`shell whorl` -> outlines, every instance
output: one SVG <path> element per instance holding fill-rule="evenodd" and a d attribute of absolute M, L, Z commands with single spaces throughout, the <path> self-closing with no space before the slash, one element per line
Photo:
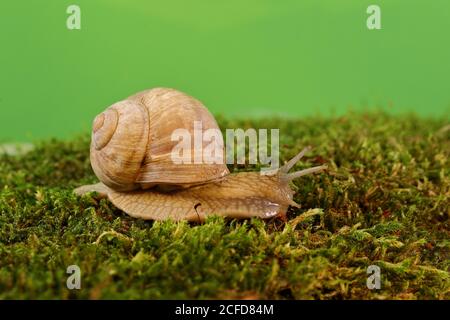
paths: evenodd
<path fill-rule="evenodd" d="M 145 157 L 149 133 L 148 114 L 145 107 L 137 103 L 126 100 L 116 103 L 95 118 L 93 125 L 91 148 L 91 162 L 94 172 L 100 180 L 109 187 L 115 190 L 122 191 L 137 189 L 136 178 L 140 171 L 142 162 Z"/>
<path fill-rule="evenodd" d="M 111 108 L 100 114 L 94 119 L 93 128 L 93 140 L 96 150 L 100 150 L 107 145 L 112 138 L 116 130 L 119 118 L 118 112 L 115 109 Z"/>

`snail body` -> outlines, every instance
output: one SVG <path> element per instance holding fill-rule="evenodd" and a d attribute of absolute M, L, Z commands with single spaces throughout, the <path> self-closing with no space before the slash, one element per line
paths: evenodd
<path fill-rule="evenodd" d="M 107 198 L 117 207 L 131 216 L 144 219 L 159 220 L 171 219 L 176 220 L 202 221 L 209 215 L 219 215 L 240 218 L 259 217 L 263 219 L 285 214 L 289 206 L 299 206 L 293 200 L 294 192 L 289 185 L 292 180 L 301 176 L 324 170 L 325 166 L 315 167 L 292 173 L 288 172 L 310 148 L 305 149 L 278 170 L 269 174 L 254 172 L 229 173 L 225 164 L 174 164 L 169 157 L 173 143 L 170 139 L 171 130 L 180 127 L 180 123 L 190 129 L 193 120 L 202 121 L 205 128 L 218 128 L 217 124 L 207 109 L 197 100 L 172 89 L 158 88 L 142 92 L 112 106 L 94 120 L 91 148 L 91 163 L 94 171 L 101 183 L 79 187 L 74 191 L 80 195 L 94 191 Z"/>

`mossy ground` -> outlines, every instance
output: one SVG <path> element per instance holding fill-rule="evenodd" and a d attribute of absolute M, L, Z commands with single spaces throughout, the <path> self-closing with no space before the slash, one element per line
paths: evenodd
<path fill-rule="evenodd" d="M 330 118 L 313 118 L 298 120 L 282 120 L 234 121 L 218 118 L 222 128 L 250 127 L 261 128 L 280 128 L 281 159 L 288 160 L 305 146 L 312 145 L 315 149 L 297 165 L 297 169 L 327 162 L 330 168 L 327 173 L 304 177 L 295 181 L 297 189 L 295 200 L 303 206 L 299 209 L 290 209 L 287 221 L 254 219 L 241 221 L 212 217 L 202 224 L 140 221 L 125 215 L 106 200 L 99 200 L 92 195 L 79 198 L 72 193 L 72 188 L 97 181 L 91 170 L 88 155 L 89 134 L 69 141 L 50 140 L 40 143 L 33 151 L 21 156 L 0 156 L 0 299 L 110 298 L 141 299 L 177 298 L 362 299 L 450 299 L 449 254 L 449 204 L 450 188 L 449 168 L 450 134 L 445 120 L 427 120 L 412 116 L 390 116 L 383 114 L 361 114 Z M 81 290 L 66 289 L 66 268 L 74 263 L 81 268 Z M 368 265 L 378 265 L 381 269 L 381 290 L 369 290 L 366 286 Z M 230 169 L 249 170 L 257 168 L 249 166 Z"/>

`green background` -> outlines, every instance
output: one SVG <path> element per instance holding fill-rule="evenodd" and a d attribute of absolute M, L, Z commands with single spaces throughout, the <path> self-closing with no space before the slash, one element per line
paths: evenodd
<path fill-rule="evenodd" d="M 90 129 L 92 118 L 111 104 L 141 90 L 157 86 L 175 87 L 202 100 L 214 113 L 242 117 L 260 117 L 274 114 L 288 117 L 339 114 L 354 110 L 384 109 L 394 113 L 415 112 L 425 116 L 448 116 L 450 107 L 450 0 L 417 1 L 345 0 L 308 1 L 292 0 L 163 1 L 123 0 L 52 0 L 9 0 L 0 3 L 0 141 L 25 141 L 52 136 L 64 138 Z M 382 12 L 382 30 L 368 30 L 366 26 L 367 8 L 371 3 L 380 5 Z M 66 29 L 67 8 L 71 3 L 81 6 L 81 30 Z"/>

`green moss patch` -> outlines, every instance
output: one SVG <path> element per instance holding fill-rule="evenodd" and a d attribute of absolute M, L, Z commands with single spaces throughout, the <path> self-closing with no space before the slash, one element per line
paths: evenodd
<path fill-rule="evenodd" d="M 428 120 L 412 116 L 390 116 L 383 114 L 361 114 L 332 118 L 311 118 L 299 120 L 277 119 L 238 121 L 218 117 L 221 128 L 280 128 L 281 161 L 286 161 L 307 145 L 315 147 L 295 168 L 300 169 L 324 163 L 329 163 L 329 172 L 304 177 L 294 182 L 297 190 L 294 200 L 302 205 L 301 209 L 289 209 L 287 220 L 237 220 L 212 217 L 202 224 L 145 221 L 133 219 L 114 207 L 109 201 L 92 196 L 78 197 L 72 193 L 73 188 L 96 180 L 89 163 L 89 137 L 87 133 L 69 141 L 50 140 L 41 142 L 31 151 L 21 156 L 0 155 L 0 298 L 84 299 L 235 298 L 290 299 L 450 299 L 449 172 L 450 131 L 445 120 Z M 78 265 L 81 270 L 81 290 L 69 290 L 66 286 L 68 265 Z M 370 264 L 381 268 L 381 289 L 368 290 L 366 284 Z M 254 166 L 235 166 L 231 170 L 257 170 Z"/>

